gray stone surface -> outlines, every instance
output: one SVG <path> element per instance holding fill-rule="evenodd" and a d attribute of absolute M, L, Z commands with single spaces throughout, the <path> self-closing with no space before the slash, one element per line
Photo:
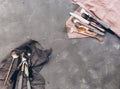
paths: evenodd
<path fill-rule="evenodd" d="M 76 6 L 75 6 L 71 4 L 71 0 L 0 0 L 0 54 L 1 60 L 6 57 L 7 54 L 14 48 L 18 46 L 22 43 L 29 39 L 33 39 L 39 41 L 45 48 L 49 48 L 52 47 L 53 49 L 53 54 L 51 59 L 48 64 L 45 65 L 41 72 L 44 77 L 46 80 L 46 89 L 119 89 L 120 87 L 120 53 L 120 40 L 115 36 L 111 34 L 107 33 L 105 38 L 103 42 L 101 42 L 101 43 L 96 40 L 91 38 L 75 39 L 68 39 L 65 30 L 64 25 L 65 27 L 65 22 L 69 17 L 69 12 L 74 10 Z"/>

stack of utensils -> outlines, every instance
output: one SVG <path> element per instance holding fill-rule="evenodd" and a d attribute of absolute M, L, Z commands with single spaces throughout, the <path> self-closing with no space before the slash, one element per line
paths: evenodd
<path fill-rule="evenodd" d="M 41 74 L 39 73 L 42 68 L 49 60 L 52 51 L 51 47 L 50 49 L 44 49 L 37 41 L 33 40 L 30 40 L 20 46 L 12 50 L 8 56 L 1 62 L 0 63 L 0 83 L 1 89 L 44 89 L 45 87 L 45 81 Z"/>
<path fill-rule="evenodd" d="M 91 37 L 97 39 L 99 41 L 103 41 L 103 37 L 105 36 L 106 30 L 110 29 L 109 25 L 108 25 L 98 18 L 95 14 L 91 12 L 87 9 L 85 7 L 82 3 L 78 2 L 80 3 L 76 3 L 79 7 L 76 11 L 72 13 L 71 11 L 70 13 L 71 17 L 67 20 L 66 25 L 68 36 L 70 38 L 78 38 L 87 37 Z"/>

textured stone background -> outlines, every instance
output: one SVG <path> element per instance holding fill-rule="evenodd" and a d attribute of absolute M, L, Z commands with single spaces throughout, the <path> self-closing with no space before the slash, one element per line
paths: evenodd
<path fill-rule="evenodd" d="M 49 63 L 45 65 L 41 72 L 42 74 L 46 80 L 46 89 L 119 89 L 120 87 L 120 39 L 119 39 L 115 36 L 109 33 L 107 33 L 105 38 L 103 42 L 101 42 L 101 43 L 96 40 L 91 38 L 75 39 L 68 39 L 65 30 L 64 25 L 65 27 L 65 22 L 69 17 L 69 12 L 75 10 L 76 6 L 75 6 L 71 4 L 71 0 L 0 0 L 0 54 L 1 60 L 6 57 L 7 54 L 14 48 L 18 46 L 22 43 L 29 39 L 33 39 L 38 41 L 46 48 L 48 48 L 52 47 L 53 49 L 53 54 L 51 59 Z"/>

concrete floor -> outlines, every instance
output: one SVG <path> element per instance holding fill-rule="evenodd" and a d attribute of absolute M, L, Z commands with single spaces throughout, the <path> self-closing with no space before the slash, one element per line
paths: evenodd
<path fill-rule="evenodd" d="M 45 65 L 41 72 L 40 72 L 44 77 L 46 81 L 46 89 L 119 89 L 120 87 L 120 53 L 120 40 L 115 36 L 111 34 L 107 33 L 105 39 L 104 37 L 104 41 L 100 43 L 96 40 L 91 38 L 75 39 L 68 39 L 64 28 L 66 20 L 69 18 L 69 12 L 74 10 L 75 6 L 71 4 L 71 0 L 0 0 L 0 54 L 1 60 L 6 57 L 6 56 L 11 50 L 24 42 L 29 39 L 33 39 L 38 41 L 46 48 L 53 48 L 53 52 L 52 57 L 49 63 Z"/>

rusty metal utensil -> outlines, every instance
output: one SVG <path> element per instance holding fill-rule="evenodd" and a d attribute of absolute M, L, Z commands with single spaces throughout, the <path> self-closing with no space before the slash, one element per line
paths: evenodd
<path fill-rule="evenodd" d="M 17 50 L 13 50 L 11 53 L 12 59 L 12 61 L 10 65 L 7 73 L 5 78 L 4 85 L 5 87 L 7 82 L 7 81 L 11 71 L 14 61 L 14 60 L 18 58 L 19 56 L 16 51 Z"/>
<path fill-rule="evenodd" d="M 29 77 L 29 67 L 27 62 L 27 58 L 24 57 L 25 53 L 23 52 L 21 55 L 22 62 L 21 65 L 22 63 L 21 67 L 22 65 L 21 70 L 21 74 L 19 78 L 18 89 L 22 89 L 22 85 L 23 81 L 22 83 L 23 79 L 24 75 L 27 79 L 27 89 L 31 89 L 31 87 Z M 27 55 L 29 56 L 32 55 L 28 53 Z"/>
<path fill-rule="evenodd" d="M 18 89 L 22 89 L 23 82 L 23 78 L 25 65 L 24 63 L 27 59 L 22 56 L 24 56 L 24 52 L 22 52 L 20 56 L 21 56 L 21 64 L 20 62 L 21 69 L 21 73 L 19 79 L 18 85 Z"/>

